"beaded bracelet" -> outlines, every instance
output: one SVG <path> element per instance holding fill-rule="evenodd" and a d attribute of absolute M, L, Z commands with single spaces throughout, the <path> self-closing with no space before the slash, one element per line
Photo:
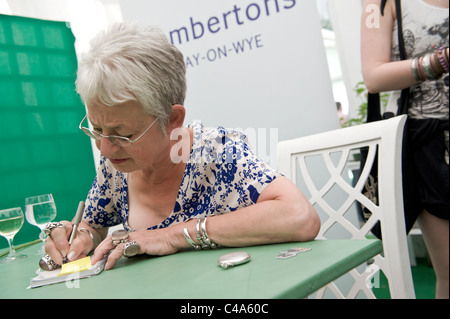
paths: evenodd
<path fill-rule="evenodd" d="M 437 65 L 442 71 L 444 73 L 449 73 L 449 67 L 448 58 L 446 50 L 446 47 L 442 47 L 433 53 L 430 53 L 429 53 L 422 57 L 418 57 L 414 58 L 411 62 L 411 72 L 413 76 L 416 81 L 421 82 L 428 80 L 434 80 L 438 79 L 441 75 L 436 74 L 432 68 L 431 62 L 433 54 L 434 54 L 434 58 Z"/>

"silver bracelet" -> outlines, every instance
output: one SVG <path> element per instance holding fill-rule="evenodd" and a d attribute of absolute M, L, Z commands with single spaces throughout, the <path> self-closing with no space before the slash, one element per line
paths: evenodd
<path fill-rule="evenodd" d="M 211 240 L 210 240 L 206 230 L 206 223 L 207 217 L 205 217 L 202 222 L 201 224 L 202 238 L 203 241 L 207 246 L 209 248 L 215 249 L 220 247 L 220 245 L 219 245 Z"/>
<path fill-rule="evenodd" d="M 197 219 L 196 226 L 196 235 L 197 239 L 199 242 L 202 249 L 204 249 L 209 248 L 209 244 L 207 244 L 204 240 L 204 236 L 203 236 L 201 231 L 200 228 L 201 219 Z"/>
<path fill-rule="evenodd" d="M 201 246 L 194 242 L 190 236 L 188 231 L 186 227 L 183 228 L 183 233 L 187 242 L 188 242 L 190 246 L 191 246 L 196 250 L 200 250 L 201 248 Z"/>
<path fill-rule="evenodd" d="M 418 66 L 418 62 L 419 58 L 413 58 L 411 64 L 411 71 L 413 75 L 415 80 L 418 82 L 422 82 L 424 81 L 419 74 Z"/>
<path fill-rule="evenodd" d="M 433 71 L 431 65 L 431 53 L 429 53 L 425 55 L 422 62 L 422 68 L 425 75 L 427 79 L 435 80 L 437 77 L 435 73 Z"/>

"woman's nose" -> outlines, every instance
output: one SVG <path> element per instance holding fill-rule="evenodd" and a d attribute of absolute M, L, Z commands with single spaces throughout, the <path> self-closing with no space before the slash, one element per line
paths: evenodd
<path fill-rule="evenodd" d="M 96 140 L 96 145 L 102 155 L 106 157 L 110 157 L 120 149 L 121 147 L 113 143 L 107 137 L 103 137 L 99 140 Z"/>

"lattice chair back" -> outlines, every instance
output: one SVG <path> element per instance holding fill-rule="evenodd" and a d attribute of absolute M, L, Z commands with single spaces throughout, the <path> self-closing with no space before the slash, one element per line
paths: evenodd
<path fill-rule="evenodd" d="M 387 279 L 391 298 L 415 298 L 408 252 L 404 218 L 402 193 L 401 162 L 402 137 L 406 116 L 400 116 L 390 119 L 336 130 L 280 142 L 278 146 L 278 163 L 280 172 L 293 181 L 307 196 L 320 215 L 322 223 L 321 229 L 317 239 L 340 239 L 349 238 L 357 240 L 364 240 L 369 236 L 374 225 L 380 225 L 384 252 L 374 257 L 371 264 L 365 264 L 352 270 L 346 275 L 347 279 L 339 279 L 318 291 L 315 298 L 323 298 L 327 293 L 332 293 L 338 298 L 358 298 L 364 295 L 368 298 L 376 298 L 372 290 L 379 281 L 381 269 Z M 372 185 L 374 190 L 378 190 L 379 204 L 375 203 L 362 193 L 364 185 L 367 181 L 371 182 L 369 174 L 373 164 L 378 159 L 378 185 Z M 352 158 L 354 154 L 358 155 L 361 148 L 368 148 L 367 160 L 361 173 L 358 178 L 360 162 Z M 364 207 L 371 212 L 363 219 L 361 207 Z M 348 288 L 349 281 L 352 286 Z"/>

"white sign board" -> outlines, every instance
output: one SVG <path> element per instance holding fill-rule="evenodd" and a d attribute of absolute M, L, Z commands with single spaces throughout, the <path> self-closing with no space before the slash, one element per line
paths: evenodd
<path fill-rule="evenodd" d="M 208 126 L 220 126 L 244 129 L 259 154 L 276 167 L 276 143 L 280 140 L 297 137 L 337 128 L 338 123 L 321 33 L 320 23 L 315 1 L 307 0 L 121 0 L 121 8 L 124 21 L 137 21 L 144 25 L 156 25 L 162 29 L 170 41 L 184 53 L 187 70 L 188 90 L 185 105 L 187 112 L 187 123 L 197 120 Z M 260 147 L 254 143 L 255 133 Z M 263 149 L 267 140 L 270 145 Z"/>

